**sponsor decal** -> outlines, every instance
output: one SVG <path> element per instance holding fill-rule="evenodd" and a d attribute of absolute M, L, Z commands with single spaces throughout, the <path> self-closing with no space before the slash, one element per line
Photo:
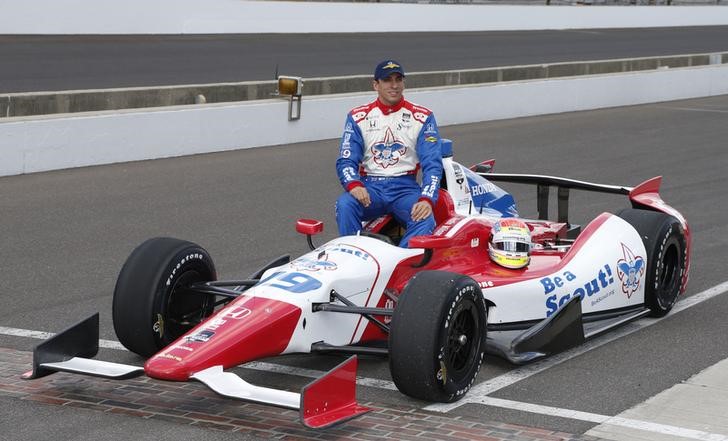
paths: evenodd
<path fill-rule="evenodd" d="M 205 321 L 205 325 L 202 329 L 207 330 L 215 331 L 224 325 L 228 321 L 223 318 L 219 316 L 215 316 L 217 317 L 211 319 L 206 322 Z"/>
<path fill-rule="evenodd" d="M 175 360 L 175 361 L 179 362 L 183 361 L 181 357 L 166 353 L 164 353 L 158 355 L 158 358 L 162 358 Z"/>
<path fill-rule="evenodd" d="M 615 293 L 614 290 L 608 290 L 615 282 L 611 268 L 607 263 L 598 270 L 597 274 L 582 284 L 580 278 L 575 274 L 569 271 L 564 271 L 560 276 L 548 276 L 539 280 L 544 290 L 544 294 L 548 296 L 545 301 L 545 305 L 547 309 L 547 317 L 553 314 L 560 307 L 572 298 L 576 296 L 580 296 L 582 303 L 586 298 L 590 298 L 602 292 L 601 296 L 605 298 Z M 573 288 L 574 284 L 578 287 Z"/>
<path fill-rule="evenodd" d="M 470 187 L 472 196 L 476 196 L 485 195 L 485 194 L 496 191 L 497 187 L 489 182 L 481 183 Z"/>
<path fill-rule="evenodd" d="M 411 114 L 407 113 L 403 113 L 401 122 L 397 123 L 397 130 L 400 131 L 411 128 L 412 124 L 411 123 Z"/>
<path fill-rule="evenodd" d="M 465 193 L 469 193 L 470 189 L 468 185 L 463 185 L 465 182 L 465 178 L 464 174 L 460 165 L 453 163 L 453 168 L 455 180 L 459 187 L 461 191 L 464 191 Z"/>
<path fill-rule="evenodd" d="M 369 230 L 373 230 L 380 226 L 382 223 L 386 222 L 389 218 L 389 217 L 385 215 L 386 216 L 381 216 L 369 222 L 365 227 Z"/>
<path fill-rule="evenodd" d="M 427 118 L 427 114 L 420 112 L 414 112 L 413 115 L 414 119 L 424 124 L 426 122 Z M 434 124 L 428 124 L 425 133 L 435 133 L 434 128 Z"/>
<path fill-rule="evenodd" d="M 356 177 L 356 172 L 353 167 L 344 167 L 346 168 L 342 169 L 342 174 L 345 182 L 348 182 L 356 180 L 355 175 Z"/>
<path fill-rule="evenodd" d="M 358 112 L 357 112 L 352 115 L 352 118 L 357 121 L 366 116 L 366 112 L 362 111 Z"/>
<path fill-rule="evenodd" d="M 341 148 L 342 150 L 346 150 L 350 149 L 350 143 L 351 135 L 353 134 L 346 132 L 348 133 L 345 133 L 342 141 Z"/>
<path fill-rule="evenodd" d="M 353 133 L 353 127 L 351 123 L 347 123 L 345 126 L 344 132 L 347 133 Z"/>
<path fill-rule="evenodd" d="M 628 299 L 639 288 L 642 277 L 645 271 L 645 262 L 643 257 L 635 255 L 632 250 L 623 243 L 621 243 L 623 255 L 624 257 L 617 262 L 617 274 L 621 282 L 621 288 L 623 293 L 627 295 Z"/>
<path fill-rule="evenodd" d="M 244 306 L 232 305 L 223 309 L 214 317 L 205 322 L 204 325 L 199 332 L 186 338 L 186 342 L 205 342 L 214 335 L 217 330 L 226 324 L 230 320 L 239 320 L 248 316 L 253 312 Z M 192 351 L 192 348 L 187 349 L 180 346 L 179 348 Z"/>
<path fill-rule="evenodd" d="M 490 281 L 482 281 L 478 283 L 480 288 L 487 288 L 492 287 L 494 286 L 494 282 Z"/>
<path fill-rule="evenodd" d="M 479 246 L 479 239 L 480 238 L 476 237 L 472 239 L 471 240 L 471 245 L 470 243 L 471 248 L 475 248 Z"/>
<path fill-rule="evenodd" d="M 439 185 L 439 177 L 435 176 L 431 176 L 431 180 L 429 184 L 423 188 L 422 195 L 431 199 L 434 197 L 434 193 L 437 189 Z"/>
<path fill-rule="evenodd" d="M 242 319 L 250 315 L 252 312 L 251 310 L 243 306 L 236 305 L 232 305 L 223 310 L 219 315 L 220 316 L 225 318 L 229 318 L 233 319 L 238 320 Z"/>
<path fill-rule="evenodd" d="M 186 342 L 206 342 L 210 340 L 215 334 L 215 332 L 207 330 L 200 330 L 194 334 L 187 336 L 185 339 Z"/>
<path fill-rule="evenodd" d="M 459 256 L 463 254 L 462 250 L 458 248 L 452 248 L 448 249 L 445 249 L 440 252 L 440 256 L 443 258 L 450 258 Z"/>
<path fill-rule="evenodd" d="M 375 142 L 372 146 L 370 150 L 372 154 L 374 163 L 385 169 L 398 163 L 401 157 L 403 157 L 407 152 L 407 148 L 402 141 L 396 139 L 391 129 L 387 128 L 383 140 L 379 142 Z"/>
<path fill-rule="evenodd" d="M 454 217 L 449 219 L 442 224 L 437 229 L 433 234 L 436 235 L 442 235 L 446 233 L 457 223 L 462 219 L 458 217 Z"/>
<path fill-rule="evenodd" d="M 164 330 L 164 319 L 162 315 L 161 314 L 157 314 L 157 320 L 154 324 L 153 327 L 153 331 L 158 334 L 160 339 L 163 338 Z"/>
<path fill-rule="evenodd" d="M 388 298 L 385 302 L 384 308 L 390 309 L 394 309 L 395 305 L 393 300 Z M 384 320 L 383 320 L 385 324 L 390 324 L 392 320 L 392 316 L 384 316 Z"/>
<path fill-rule="evenodd" d="M 352 255 L 361 259 L 367 261 L 372 257 L 364 251 L 351 247 L 344 245 L 339 245 L 327 250 L 327 251 L 332 252 L 340 252 Z"/>
<path fill-rule="evenodd" d="M 194 348 L 188 346 L 180 345 L 179 346 L 175 346 L 174 349 L 178 349 L 190 352 L 193 352 L 194 350 Z"/>
<path fill-rule="evenodd" d="M 608 291 L 604 294 L 591 301 L 591 305 L 594 306 L 601 302 L 602 301 L 615 294 L 615 290 L 612 290 Z"/>
<path fill-rule="evenodd" d="M 377 117 L 368 117 L 366 118 L 367 124 L 367 131 L 374 131 L 379 129 L 379 118 Z"/>
<path fill-rule="evenodd" d="M 429 136 L 424 139 L 426 143 L 427 142 L 434 143 L 438 141 L 438 138 L 437 138 L 433 136 Z"/>
<path fill-rule="evenodd" d="M 324 251 L 319 254 L 318 259 L 310 259 L 302 257 L 296 260 L 291 263 L 292 267 L 297 270 L 311 271 L 313 272 L 322 270 L 329 271 L 333 271 L 337 269 L 337 264 L 329 260 L 329 256 Z"/>

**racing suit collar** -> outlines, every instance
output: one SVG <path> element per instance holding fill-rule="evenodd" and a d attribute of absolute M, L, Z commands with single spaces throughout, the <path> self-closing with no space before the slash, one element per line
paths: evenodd
<path fill-rule="evenodd" d="M 389 106 L 383 103 L 377 98 L 376 102 L 376 106 L 381 110 L 384 115 L 388 115 L 395 112 L 399 110 L 403 107 L 405 103 L 404 96 L 398 103 L 393 106 Z"/>

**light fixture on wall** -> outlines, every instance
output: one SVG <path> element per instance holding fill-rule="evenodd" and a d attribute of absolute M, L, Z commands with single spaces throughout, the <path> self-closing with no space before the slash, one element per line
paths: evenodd
<path fill-rule="evenodd" d="M 278 87 L 277 94 L 283 96 L 289 96 L 289 101 L 288 120 L 291 121 L 300 119 L 301 113 L 301 103 L 303 80 L 301 77 L 289 76 L 278 76 Z M 294 112 L 294 101 L 297 106 Z"/>

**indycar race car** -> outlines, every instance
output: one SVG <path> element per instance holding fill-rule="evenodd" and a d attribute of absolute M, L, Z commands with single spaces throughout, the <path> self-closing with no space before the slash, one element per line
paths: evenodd
<path fill-rule="evenodd" d="M 323 231 L 322 222 L 301 218 L 295 228 L 307 237 L 311 251 L 293 260 L 284 255 L 244 280 L 218 281 L 212 257 L 197 244 L 172 238 L 153 238 L 135 248 L 120 271 L 113 296 L 113 323 L 119 341 L 131 351 L 148 358 L 143 367 L 92 360 L 98 349 L 98 314 L 40 344 L 34 351 L 33 370 L 24 376 L 31 380 L 60 370 L 118 379 L 139 375 L 174 381 L 198 380 L 224 396 L 300 410 L 304 425 L 322 428 L 368 411 L 355 401 L 356 354 L 387 355 L 392 378 L 399 391 L 418 399 L 448 403 L 460 399 L 472 386 L 487 352 L 519 365 L 570 348 L 621 324 L 648 315 L 665 316 L 687 285 L 690 263 L 690 232 L 685 218 L 659 197 L 660 176 L 633 187 L 605 185 L 547 176 L 492 173 L 493 160 L 467 168 L 452 160 L 452 142 L 442 140 L 444 177 L 434 212 L 437 226 L 432 235 L 412 237 L 407 248 L 397 246 L 402 230 L 390 215 L 364 223 L 359 235 L 339 237 L 316 247 L 311 237 Z M 348 360 L 296 393 L 251 385 L 227 369 L 261 358 L 285 354 L 318 352 L 353 354 Z M 506 218 L 518 219 L 527 226 L 530 242 L 527 265 L 509 269 L 490 258 L 489 251 L 496 224 Z M 568 221 L 568 200 L 571 189 L 625 195 L 632 206 L 613 213 L 603 212 L 582 227 Z M 538 219 L 520 219 L 513 197 L 493 182 L 529 183 L 537 187 Z M 557 220 L 548 220 L 549 187 L 557 187 Z"/>

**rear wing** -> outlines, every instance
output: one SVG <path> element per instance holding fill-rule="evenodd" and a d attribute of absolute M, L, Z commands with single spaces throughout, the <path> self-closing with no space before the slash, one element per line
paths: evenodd
<path fill-rule="evenodd" d="M 634 206 L 646 206 L 661 211 L 665 211 L 666 204 L 661 200 L 658 193 L 661 180 L 661 176 L 655 177 L 644 182 L 635 187 L 601 184 L 565 178 L 544 175 L 512 174 L 493 173 L 482 171 L 477 167 L 475 171 L 479 175 L 490 181 L 499 182 L 506 182 L 537 185 L 537 208 L 539 220 L 549 220 L 549 202 L 550 187 L 557 187 L 557 221 L 568 224 L 569 200 L 569 194 L 571 189 L 613 194 L 627 195 Z"/>

